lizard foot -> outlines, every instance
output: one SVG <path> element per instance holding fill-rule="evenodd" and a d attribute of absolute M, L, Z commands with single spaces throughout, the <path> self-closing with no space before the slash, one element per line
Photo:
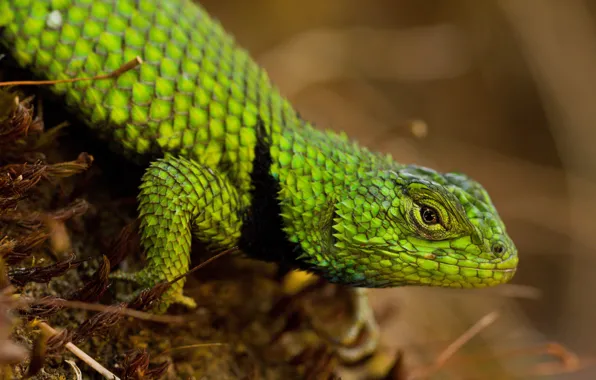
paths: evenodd
<path fill-rule="evenodd" d="M 337 351 L 338 355 L 342 361 L 349 363 L 357 362 L 374 353 L 378 346 L 380 333 L 378 325 L 372 310 L 369 304 L 366 289 L 360 288 L 351 289 L 354 314 L 354 319 L 349 329 L 339 338 L 332 338 L 338 346 Z"/>
<path fill-rule="evenodd" d="M 179 304 L 189 309 L 193 309 L 197 307 L 196 301 L 194 299 L 183 294 L 183 285 L 178 283 L 173 283 L 167 291 L 162 296 L 158 304 L 154 309 L 158 312 L 163 313 L 173 304 Z M 138 297 L 145 289 L 153 287 L 156 283 L 154 281 L 150 281 L 147 275 L 142 270 L 138 272 L 133 272 L 115 271 L 108 276 L 112 279 L 131 282 L 142 287 L 142 288 L 129 295 L 124 297 L 126 302 L 130 302 Z"/>
<path fill-rule="evenodd" d="M 353 320 L 347 330 L 338 337 L 328 333 L 322 326 L 317 326 L 313 323 L 313 329 L 322 337 L 337 347 L 337 353 L 340 359 L 347 363 L 352 363 L 357 362 L 374 353 L 378 347 L 380 331 L 378 325 L 368 301 L 366 289 L 362 288 L 350 288 L 350 293 L 353 312 Z M 294 295 L 299 293 L 320 280 L 317 276 L 306 272 L 296 271 L 287 274 L 284 278 L 283 283 L 284 294 Z"/>

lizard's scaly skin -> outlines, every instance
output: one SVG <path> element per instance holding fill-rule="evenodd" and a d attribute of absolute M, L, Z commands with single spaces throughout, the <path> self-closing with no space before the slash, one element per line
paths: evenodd
<path fill-rule="evenodd" d="M 188 270 L 192 235 L 217 250 L 239 245 L 249 256 L 311 270 L 334 282 L 363 287 L 426 285 L 454 287 L 480 287 L 501 284 L 512 278 L 517 265 L 517 251 L 485 190 L 478 183 L 459 173 L 442 174 L 422 167 L 403 165 L 359 146 L 342 135 L 320 131 L 301 118 L 270 82 L 267 75 L 201 7 L 187 0 L 0 0 L 0 41 L 18 64 L 44 79 L 62 79 L 107 74 L 139 55 L 145 63 L 113 80 L 89 81 L 55 85 L 51 88 L 103 138 L 129 157 L 144 158 L 166 157 L 153 162 L 145 174 L 139 197 L 142 241 L 149 264 L 135 277 L 148 285 L 164 279 L 169 280 Z M 193 303 L 182 296 L 182 281 L 163 299 L 166 306 L 172 301 Z"/>

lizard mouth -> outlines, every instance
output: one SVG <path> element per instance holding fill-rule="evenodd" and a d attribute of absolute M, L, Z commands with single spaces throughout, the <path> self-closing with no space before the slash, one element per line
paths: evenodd
<path fill-rule="evenodd" d="M 471 269 L 486 270 L 494 272 L 498 272 L 507 273 L 516 272 L 516 269 L 514 268 L 505 269 L 495 268 L 494 269 L 492 268 L 489 269 L 476 267 L 464 266 L 458 266 L 461 268 Z"/>
<path fill-rule="evenodd" d="M 478 266 L 465 265 L 444 263 L 446 265 L 458 266 L 459 268 L 481 270 L 504 273 L 514 273 L 517 271 L 517 267 L 501 268 L 497 268 L 496 265 L 510 263 L 516 261 L 516 257 L 517 256 L 513 255 L 505 260 L 498 263 L 493 263 L 494 267 L 480 267 L 480 262 Z M 448 254 L 442 255 L 433 254 L 433 257 L 429 257 L 428 254 L 424 256 L 419 253 L 421 252 L 413 251 L 405 251 L 398 252 L 388 251 L 383 251 L 387 256 L 399 258 L 400 255 L 404 253 L 411 257 L 413 261 L 416 258 L 423 258 L 428 260 L 432 260 L 434 258 L 447 255 Z M 413 262 L 412 265 L 416 265 Z"/>
<path fill-rule="evenodd" d="M 473 269 L 487 271 L 505 273 L 514 273 L 518 270 L 517 269 L 516 267 L 510 268 L 501 268 L 491 267 L 493 268 L 487 267 L 483 268 L 479 266 L 470 266 L 454 264 L 450 264 L 460 268 L 469 269 Z M 510 259 L 500 263 L 506 263 L 513 259 Z M 498 264 L 494 264 L 495 266 Z"/>

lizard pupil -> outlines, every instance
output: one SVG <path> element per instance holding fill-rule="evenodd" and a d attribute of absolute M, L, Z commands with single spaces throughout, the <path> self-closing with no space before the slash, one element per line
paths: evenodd
<path fill-rule="evenodd" d="M 421 215 L 422 219 L 425 223 L 430 225 L 438 223 L 438 216 L 436 210 L 433 209 L 429 207 L 422 207 L 421 210 Z"/>

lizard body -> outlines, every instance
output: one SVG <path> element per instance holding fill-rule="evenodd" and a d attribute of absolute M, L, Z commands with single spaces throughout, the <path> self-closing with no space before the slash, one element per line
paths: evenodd
<path fill-rule="evenodd" d="M 514 275 L 518 260 L 516 249 L 484 187 L 458 172 L 442 174 L 428 168 L 397 163 L 391 157 L 372 152 L 339 134 L 322 131 L 303 119 L 270 81 L 267 75 L 202 7 L 188 0 L 47 0 L 0 0 L 0 42 L 20 66 L 45 79 L 87 77 L 110 73 L 138 55 L 145 63 L 115 79 L 56 84 L 50 88 L 114 149 L 135 160 L 153 161 L 144 175 L 138 199 L 141 241 L 147 256 L 147 266 L 134 277 L 146 286 L 172 279 L 188 270 L 192 237 L 218 251 L 238 245 L 248 256 L 311 271 L 333 282 L 358 287 L 425 285 L 463 288 L 491 286 L 507 282 Z M 183 280 L 177 282 L 163 298 L 164 308 L 176 301 L 192 306 L 193 302 L 182 295 Z"/>

